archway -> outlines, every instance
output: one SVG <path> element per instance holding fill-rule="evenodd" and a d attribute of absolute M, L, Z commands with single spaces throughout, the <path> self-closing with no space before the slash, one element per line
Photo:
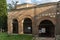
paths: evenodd
<path fill-rule="evenodd" d="M 18 23 L 17 19 L 13 19 L 13 33 L 18 33 Z"/>
<path fill-rule="evenodd" d="M 49 20 L 45 20 L 41 21 L 41 23 L 39 25 L 39 36 L 42 37 L 55 37 L 55 27 L 53 23 Z"/>
<path fill-rule="evenodd" d="M 24 34 L 32 34 L 32 20 L 28 18 L 25 18 L 23 24 L 23 30 Z"/>

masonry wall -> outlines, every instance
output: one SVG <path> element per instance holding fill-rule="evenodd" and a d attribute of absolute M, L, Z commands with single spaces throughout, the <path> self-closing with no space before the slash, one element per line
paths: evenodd
<path fill-rule="evenodd" d="M 32 34 L 34 35 L 38 35 L 39 33 L 38 27 L 39 27 L 40 22 L 44 20 L 48 20 L 52 21 L 53 24 L 56 25 L 56 5 L 47 5 L 45 6 L 44 6 L 40 7 L 42 6 L 37 6 L 34 8 L 35 7 L 31 8 L 27 8 L 16 10 L 9 12 L 8 17 L 8 32 L 9 34 L 13 34 L 12 30 L 13 31 L 12 21 L 13 19 L 17 19 L 18 21 L 18 31 L 19 33 L 17 34 L 24 34 L 23 31 L 23 23 L 25 18 L 30 18 L 32 21 Z"/>
<path fill-rule="evenodd" d="M 56 14 L 57 12 L 56 19 L 56 35 L 60 35 L 60 2 L 58 6 L 57 4 L 57 9 Z"/>

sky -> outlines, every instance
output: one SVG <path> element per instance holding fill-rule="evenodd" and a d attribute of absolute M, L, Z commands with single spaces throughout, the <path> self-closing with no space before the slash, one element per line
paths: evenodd
<path fill-rule="evenodd" d="M 27 3 L 40 3 L 38 4 L 43 3 L 52 2 L 56 2 L 60 0 L 7 0 L 7 3 L 11 3 L 12 1 L 16 2 L 14 1 L 18 1 L 18 4 Z"/>

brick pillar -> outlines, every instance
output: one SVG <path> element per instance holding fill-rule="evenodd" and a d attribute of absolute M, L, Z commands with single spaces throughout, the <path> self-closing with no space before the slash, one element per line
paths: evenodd
<path fill-rule="evenodd" d="M 32 32 L 33 36 L 38 36 L 38 27 L 33 20 L 32 25 Z"/>
<path fill-rule="evenodd" d="M 19 27 L 18 25 L 18 30 L 19 34 L 23 34 L 23 23 L 24 22 L 20 21 L 18 23 Z"/>
<path fill-rule="evenodd" d="M 12 20 L 10 19 L 8 19 L 8 34 L 12 34 L 13 30 L 12 24 Z"/>

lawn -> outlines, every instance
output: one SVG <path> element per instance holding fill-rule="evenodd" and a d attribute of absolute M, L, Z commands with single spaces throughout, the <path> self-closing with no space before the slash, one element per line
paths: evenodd
<path fill-rule="evenodd" d="M 32 40 L 32 35 L 27 35 L 26 34 L 20 35 L 9 35 L 6 33 L 0 33 L 0 40 Z"/>

